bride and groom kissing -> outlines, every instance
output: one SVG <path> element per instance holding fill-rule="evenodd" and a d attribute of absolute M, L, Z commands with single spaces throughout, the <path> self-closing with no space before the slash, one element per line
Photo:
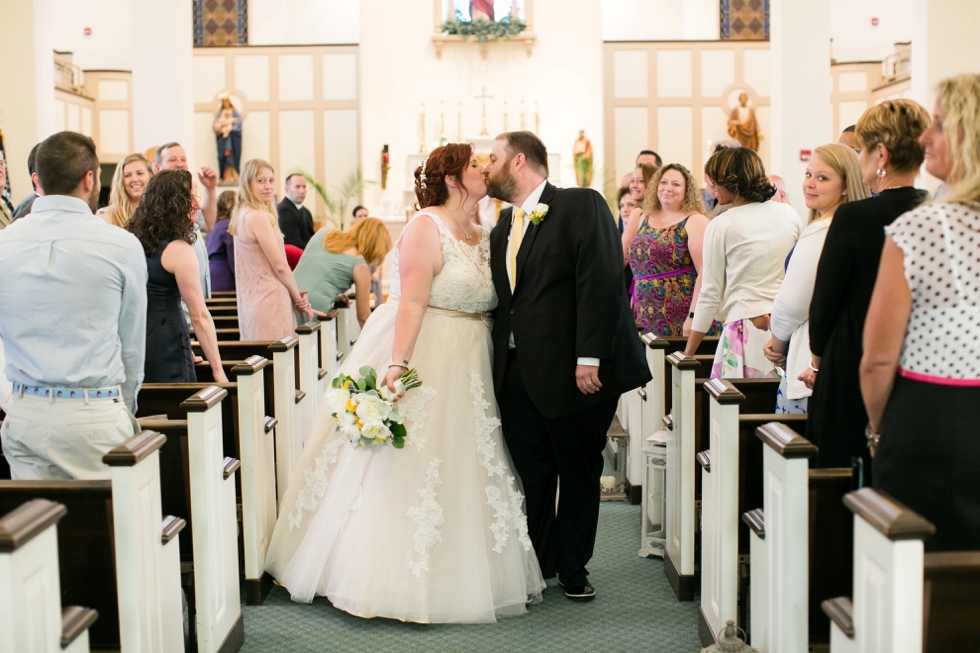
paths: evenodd
<path fill-rule="evenodd" d="M 339 373 L 350 374 L 369 364 L 391 389 L 407 367 L 415 368 L 424 384 L 399 398 L 407 431 L 404 448 L 354 449 L 328 416 L 315 425 L 285 496 L 267 558 L 267 568 L 298 602 L 324 595 L 335 607 L 361 617 L 384 617 L 420 623 L 488 622 L 526 612 L 527 604 L 539 602 L 547 581 L 555 577 L 569 599 L 587 601 L 596 597 L 586 567 L 592 556 L 598 520 L 602 453 L 619 396 L 650 380 L 642 346 L 630 314 L 622 277 L 622 252 L 618 230 L 603 198 L 591 189 L 559 189 L 548 183 L 547 151 L 531 132 L 511 132 L 497 137 L 485 170 L 468 144 L 450 144 L 435 149 L 415 173 L 419 211 L 406 226 L 392 254 L 392 276 L 388 300 L 369 319 Z M 487 195 L 509 203 L 491 233 L 474 222 L 476 203 Z"/>

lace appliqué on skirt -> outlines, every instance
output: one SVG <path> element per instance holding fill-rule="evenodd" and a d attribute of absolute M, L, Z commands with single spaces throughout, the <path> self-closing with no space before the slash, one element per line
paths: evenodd
<path fill-rule="evenodd" d="M 346 442 L 344 438 L 337 437 L 327 443 L 321 456 L 317 458 L 315 468 L 304 470 L 306 485 L 300 492 L 295 503 L 296 510 L 288 515 L 290 530 L 300 527 L 304 510 L 312 513 L 316 507 L 318 499 L 324 495 L 328 484 L 327 473 L 329 466 L 335 463 L 341 446 Z"/>
<path fill-rule="evenodd" d="M 424 405 L 437 395 L 437 391 L 431 387 L 423 386 L 412 391 L 412 395 L 403 400 L 403 409 L 405 417 L 404 423 L 407 433 L 406 442 L 414 447 L 419 452 L 424 448 L 427 437 L 419 432 L 428 418 L 428 414 Z"/>
<path fill-rule="evenodd" d="M 511 529 L 516 529 L 519 540 L 527 552 L 532 546 L 527 530 L 526 516 L 522 510 L 524 497 L 517 487 L 516 479 L 509 472 L 508 466 L 504 460 L 496 460 L 496 446 L 491 436 L 495 430 L 500 428 L 502 422 L 496 417 L 488 417 L 487 412 L 491 405 L 486 399 L 484 385 L 477 371 L 470 370 L 470 394 L 473 399 L 473 431 L 475 436 L 477 453 L 483 458 L 483 465 L 487 472 L 489 480 L 496 476 L 505 481 L 508 495 L 505 499 L 500 488 L 494 485 L 488 485 L 485 490 L 488 504 L 494 511 L 495 519 L 490 528 L 495 540 L 494 552 L 501 553 L 508 540 Z"/>
<path fill-rule="evenodd" d="M 414 576 L 419 577 L 422 571 L 428 571 L 429 549 L 441 540 L 441 533 L 438 527 L 444 523 L 443 510 L 435 498 L 439 487 L 442 483 L 438 469 L 442 462 L 439 458 L 434 458 L 428 466 L 425 477 L 425 486 L 418 491 L 422 498 L 421 505 L 408 509 L 408 516 L 418 525 L 414 536 L 415 550 L 419 555 L 418 561 L 410 560 L 408 564 Z"/>

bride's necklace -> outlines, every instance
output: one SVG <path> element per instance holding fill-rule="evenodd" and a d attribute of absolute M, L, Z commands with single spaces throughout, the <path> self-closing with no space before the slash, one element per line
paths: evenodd
<path fill-rule="evenodd" d="M 466 241 L 471 241 L 472 237 L 471 233 L 464 231 L 455 217 L 452 210 L 446 207 L 447 212 L 449 212 L 451 218 L 461 233 L 465 238 Z"/>

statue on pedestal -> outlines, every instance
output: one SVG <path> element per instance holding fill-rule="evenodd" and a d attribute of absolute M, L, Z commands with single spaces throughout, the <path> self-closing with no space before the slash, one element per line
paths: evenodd
<path fill-rule="evenodd" d="M 762 137 L 753 107 L 748 106 L 748 95 L 744 92 L 739 95 L 739 106 L 732 110 L 728 123 L 728 134 L 738 140 L 742 147 L 745 147 L 757 152 L 759 147 L 759 142 Z"/>
<path fill-rule="evenodd" d="M 223 183 L 237 183 L 239 180 L 242 137 L 242 118 L 232 104 L 229 93 L 225 92 L 219 95 L 221 106 L 215 117 L 213 128 L 216 138 L 219 167 L 219 180 Z"/>
<path fill-rule="evenodd" d="M 590 187 L 593 174 L 593 151 L 591 143 L 589 139 L 585 137 L 584 130 L 579 130 L 579 137 L 575 142 L 573 147 L 574 167 L 577 187 Z"/>

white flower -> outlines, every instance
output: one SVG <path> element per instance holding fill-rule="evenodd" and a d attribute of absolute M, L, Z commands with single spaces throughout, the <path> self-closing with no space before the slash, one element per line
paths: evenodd
<path fill-rule="evenodd" d="M 360 439 L 362 434 L 360 429 L 357 425 L 352 423 L 352 424 L 343 427 L 341 430 L 348 439 L 353 443 L 357 443 Z"/>
<path fill-rule="evenodd" d="M 347 391 L 340 388 L 334 388 L 328 391 L 326 398 L 331 412 L 339 414 L 345 412 L 348 399 L 350 399 L 350 395 Z"/>
<path fill-rule="evenodd" d="M 377 440 L 385 440 L 392 434 L 383 421 L 377 420 L 373 420 L 364 423 L 364 425 L 361 429 L 361 434 L 363 437 Z"/>
<path fill-rule="evenodd" d="M 391 412 L 392 407 L 389 403 L 379 397 L 365 395 L 358 404 L 356 413 L 362 422 L 375 421 L 382 421 L 388 418 Z"/>
<path fill-rule="evenodd" d="M 548 204 L 543 203 L 539 203 L 534 206 L 533 213 L 539 214 L 543 217 L 548 212 L 549 208 Z"/>
<path fill-rule="evenodd" d="M 399 423 L 400 424 L 404 423 L 404 412 L 402 408 L 396 404 L 392 406 L 391 412 L 388 416 L 388 420 Z"/>

